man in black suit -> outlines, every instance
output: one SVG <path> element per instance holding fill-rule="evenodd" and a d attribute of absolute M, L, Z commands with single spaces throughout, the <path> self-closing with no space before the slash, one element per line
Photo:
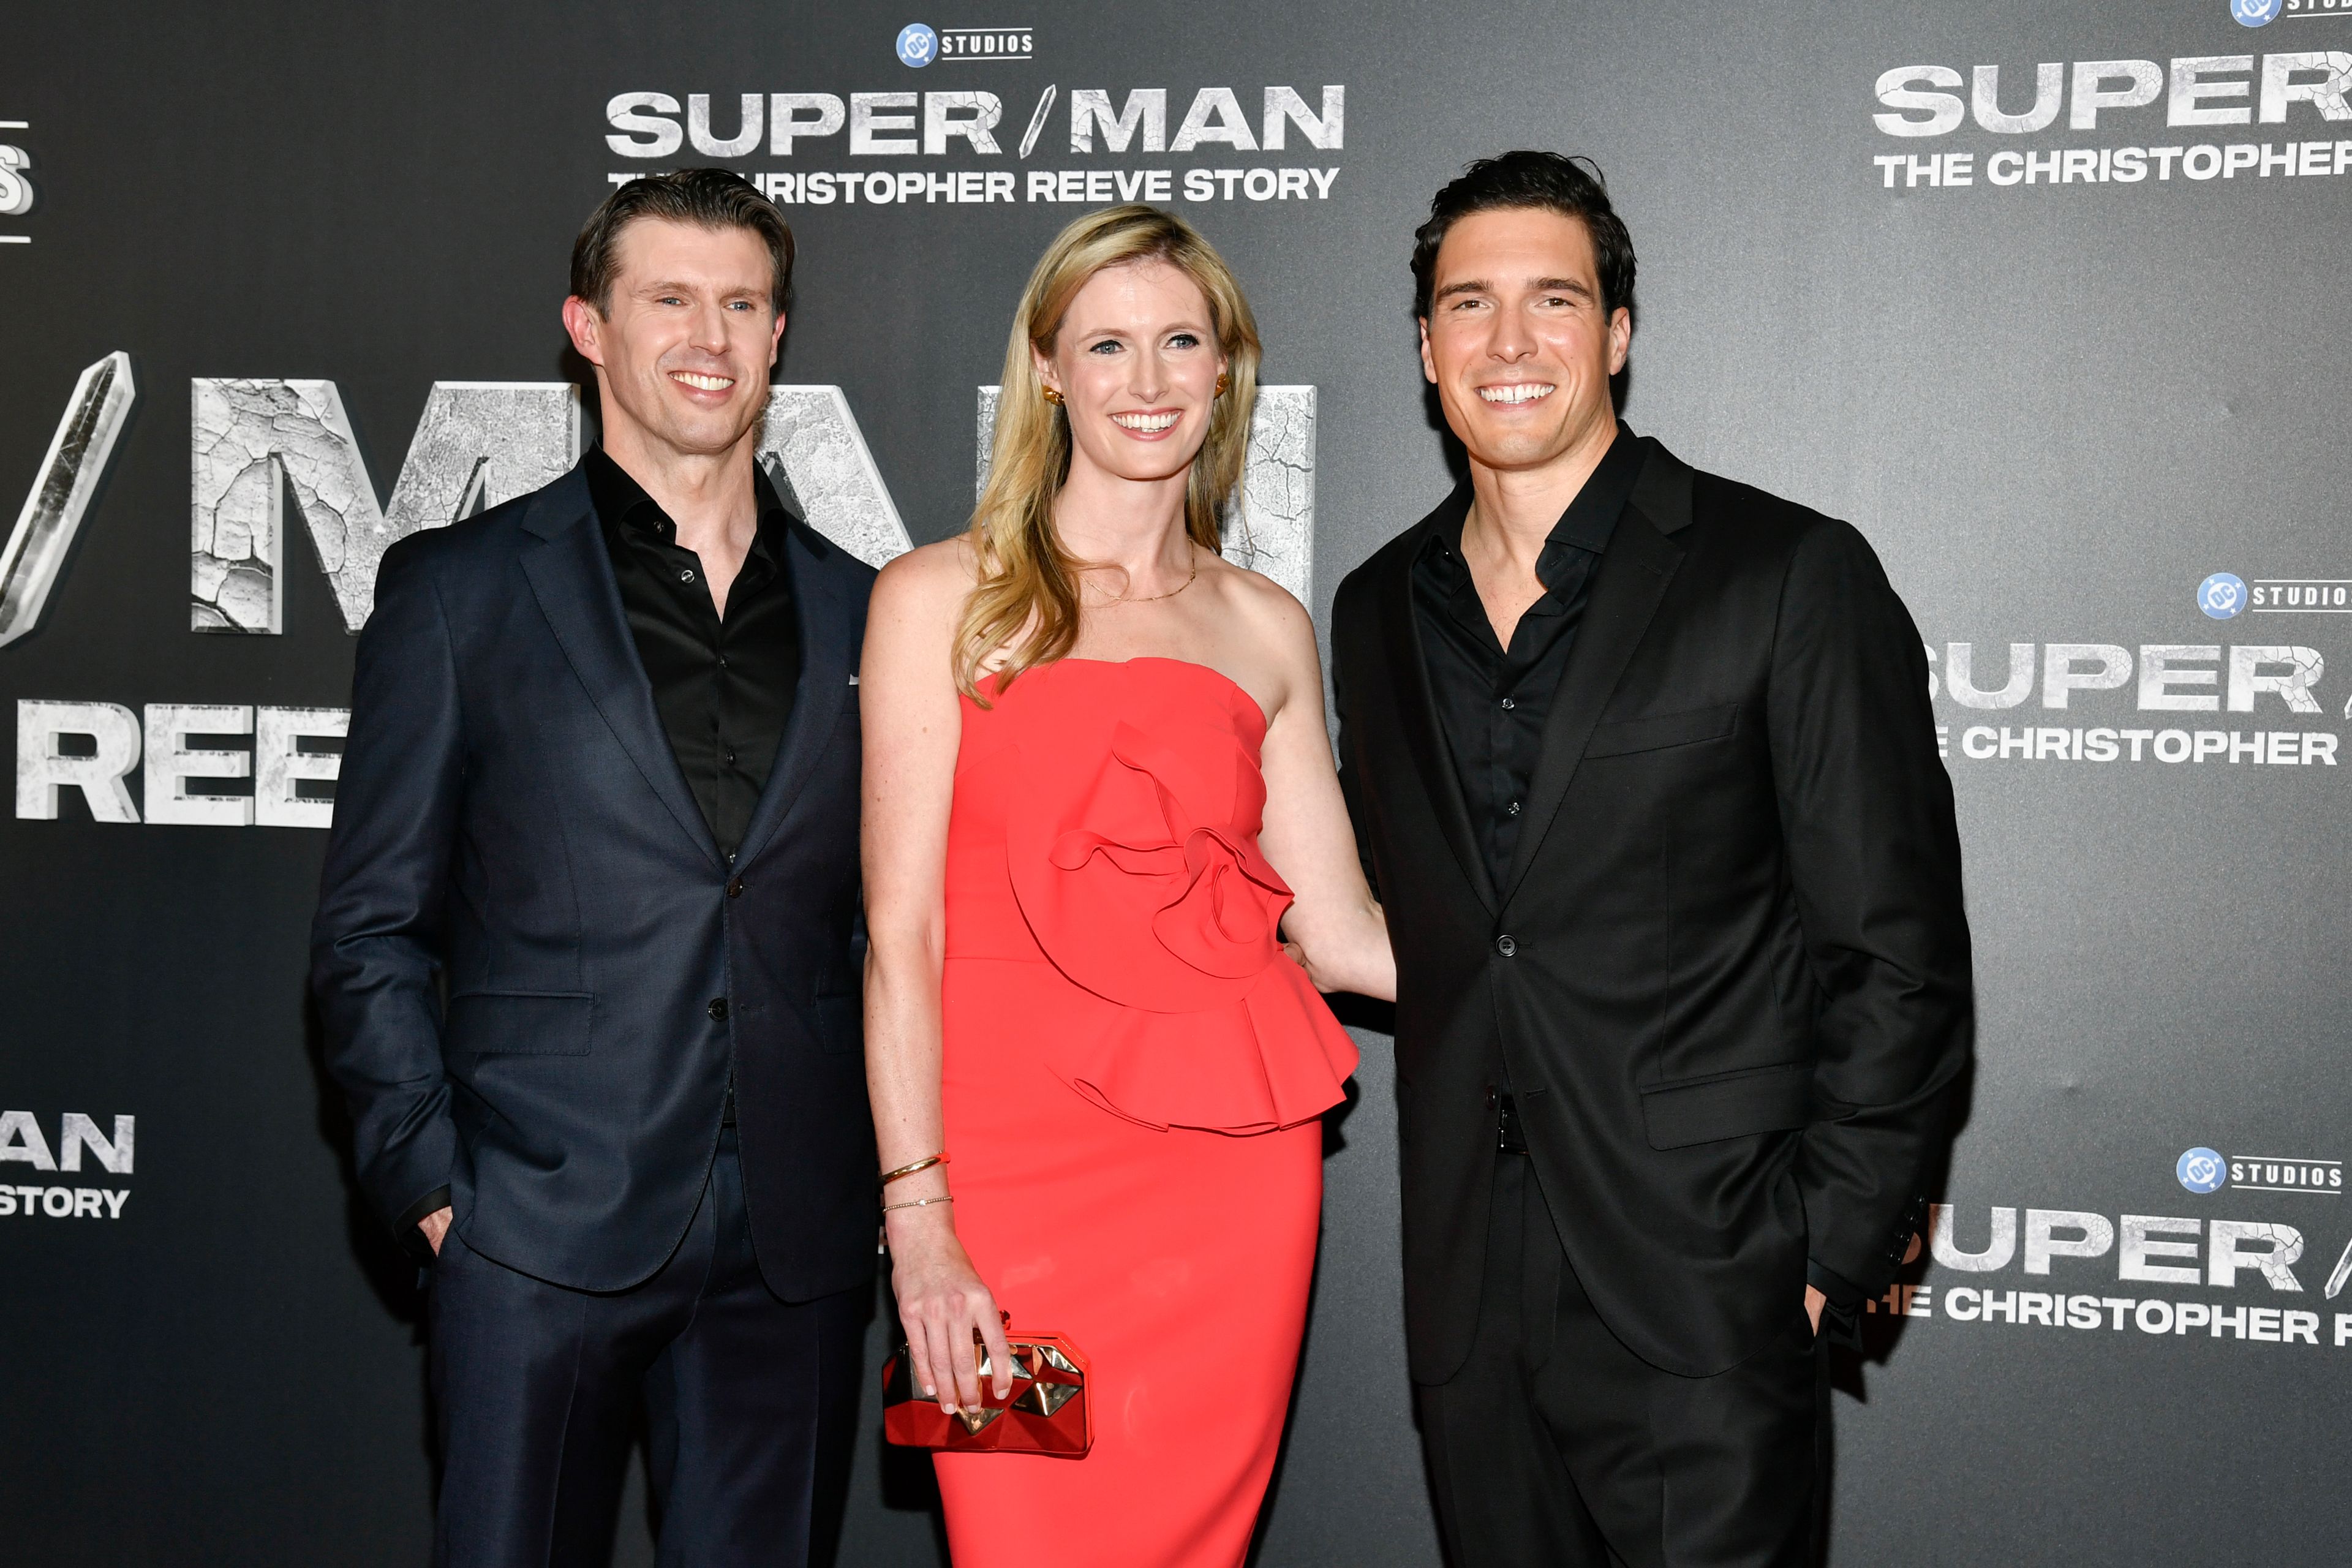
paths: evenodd
<path fill-rule="evenodd" d="M 1342 583 L 1333 630 L 1343 782 L 1398 950 L 1397 1059 L 1410 1368 L 1444 1540 L 1455 1564 L 1778 1565 L 1803 1562 L 1815 1529 L 1827 1390 L 1821 1316 L 1850 1321 L 1905 1256 L 1971 1047 L 1970 962 L 1951 794 L 1937 751 L 1921 640 L 1868 546 L 1851 527 L 1688 466 L 1616 420 L 1611 394 L 1633 333 L 1633 251 L 1594 170 L 1556 154 L 1520 152 L 1478 163 L 1438 195 L 1413 254 L 1424 372 L 1469 458 L 1468 482 Z"/>
<path fill-rule="evenodd" d="M 597 375 L 603 446 L 544 489 L 387 550 L 358 654 L 354 700 L 313 942 L 313 984 L 329 1032 L 329 1064 L 353 1107 L 360 1181 L 383 1215 L 430 1260 L 430 1363 L 444 1463 L 436 1561 L 457 1565 L 605 1562 L 638 1402 L 648 1411 L 663 1564 L 798 1563 L 826 1553 L 844 1491 L 879 1208 L 861 1050 L 856 660 L 873 573 L 782 508 L 754 459 L 793 260 L 792 236 L 776 208 L 731 173 L 696 169 L 623 185 L 591 216 L 575 247 L 565 326 Z"/>

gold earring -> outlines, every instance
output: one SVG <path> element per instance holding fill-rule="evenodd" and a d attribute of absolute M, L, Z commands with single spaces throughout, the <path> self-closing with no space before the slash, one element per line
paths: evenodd
<path fill-rule="evenodd" d="M 1053 405 L 1058 406 L 1063 405 L 1064 401 L 1063 395 L 1051 385 L 1042 387 L 1042 395 L 1045 402 Z"/>
<path fill-rule="evenodd" d="M 1225 394 L 1229 386 L 1229 375 L 1223 372 L 1219 374 L 1213 395 L 1221 397 Z"/>

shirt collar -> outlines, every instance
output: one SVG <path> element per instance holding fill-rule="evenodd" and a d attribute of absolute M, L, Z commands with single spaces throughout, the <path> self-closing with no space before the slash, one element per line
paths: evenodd
<path fill-rule="evenodd" d="M 1620 420 L 1612 444 L 1549 535 L 1549 543 L 1571 545 L 1596 553 L 1604 552 L 1643 468 L 1641 444 L 1630 428 Z"/>
<path fill-rule="evenodd" d="M 1643 470 L 1643 443 L 1621 419 L 1613 441 L 1598 465 L 1549 533 L 1545 556 L 1551 556 L 1562 545 L 1596 554 L 1603 553 Z M 1458 559 L 1462 533 L 1473 499 L 1472 486 L 1465 479 L 1439 514 L 1423 551 L 1442 550 Z"/>
<path fill-rule="evenodd" d="M 624 531 L 640 540 L 675 545 L 676 524 L 637 480 L 599 446 L 591 448 L 583 461 L 598 521 L 610 531 Z M 764 470 L 755 463 L 752 477 L 758 520 L 751 553 L 779 562 L 783 558 L 784 534 L 791 517 Z"/>

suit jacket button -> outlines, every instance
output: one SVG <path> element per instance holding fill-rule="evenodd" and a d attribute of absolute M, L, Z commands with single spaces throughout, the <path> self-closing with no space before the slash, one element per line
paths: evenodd
<path fill-rule="evenodd" d="M 1517 948 L 1514 938 L 1508 934 L 1497 935 L 1495 943 L 1495 950 L 1501 956 L 1507 958 L 1514 956 Z"/>
<path fill-rule="evenodd" d="M 707 1009 L 710 1018 L 715 1021 L 724 1022 L 730 1017 L 730 1004 L 728 998 L 722 996 L 710 1000 Z"/>
<path fill-rule="evenodd" d="M 725 889 L 726 896 L 730 899 L 740 898 L 744 890 L 744 883 L 740 878 L 735 878 L 728 883 Z"/>

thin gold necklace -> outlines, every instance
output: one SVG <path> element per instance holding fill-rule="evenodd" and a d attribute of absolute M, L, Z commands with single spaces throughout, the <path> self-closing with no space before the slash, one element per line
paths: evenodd
<path fill-rule="evenodd" d="M 1150 603 L 1171 598 L 1191 585 L 1198 575 L 1198 548 L 1195 542 L 1190 545 L 1191 570 L 1183 583 L 1160 595 L 1133 598 L 1124 594 L 1107 599 L 1101 607 L 1109 607 L 1116 605 Z"/>

